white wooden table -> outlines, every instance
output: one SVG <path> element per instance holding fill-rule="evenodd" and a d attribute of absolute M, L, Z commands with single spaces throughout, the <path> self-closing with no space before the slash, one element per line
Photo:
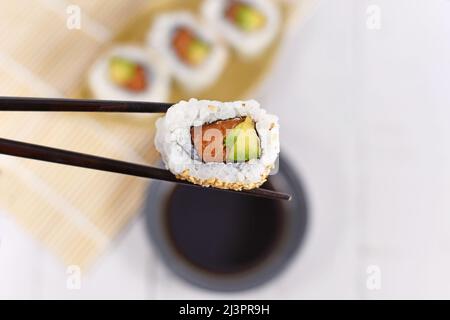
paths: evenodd
<path fill-rule="evenodd" d="M 260 91 L 258 98 L 266 107 L 280 116 L 282 125 L 283 153 L 291 158 L 304 179 L 311 202 L 311 225 L 305 246 L 286 271 L 263 287 L 237 294 L 219 294 L 195 288 L 174 276 L 162 263 L 148 242 L 142 215 L 135 219 L 88 274 L 82 274 L 81 290 L 68 290 L 66 270 L 50 253 L 15 224 L 7 213 L 0 212 L 0 298 L 233 298 L 411 298 L 450 298 L 450 152 L 450 0 L 323 0 L 315 15 L 291 35 L 273 75 Z M 380 26 L 374 15 L 381 13 Z"/>

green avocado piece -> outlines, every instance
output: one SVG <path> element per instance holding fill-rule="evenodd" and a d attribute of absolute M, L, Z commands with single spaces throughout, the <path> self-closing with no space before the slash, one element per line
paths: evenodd
<path fill-rule="evenodd" d="M 188 53 L 189 57 L 189 60 L 194 64 L 199 64 L 204 61 L 207 56 L 209 53 L 210 49 L 209 45 L 199 40 L 195 40 L 190 44 Z"/>
<path fill-rule="evenodd" d="M 246 117 L 246 119 L 235 127 L 225 138 L 225 144 L 227 152 L 227 162 L 243 162 L 248 161 L 252 159 L 257 159 L 261 156 L 260 145 L 260 140 L 257 134 L 253 121 L 250 117 Z"/>
<path fill-rule="evenodd" d="M 237 23 L 243 30 L 248 31 L 252 31 L 256 30 L 260 28 L 264 25 L 265 21 L 265 16 L 255 9 L 248 6 L 242 6 L 239 10 L 237 14 L 236 21 Z"/>
<path fill-rule="evenodd" d="M 123 85 L 131 81 L 135 76 L 138 65 L 132 61 L 119 57 L 114 57 L 110 59 L 109 67 L 109 71 L 110 75 L 112 81 L 119 85 Z"/>

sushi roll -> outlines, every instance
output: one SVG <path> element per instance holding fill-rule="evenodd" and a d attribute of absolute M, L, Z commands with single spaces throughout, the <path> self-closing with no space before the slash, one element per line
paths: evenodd
<path fill-rule="evenodd" d="M 278 118 L 261 109 L 259 103 L 253 100 L 246 101 L 224 102 L 192 99 L 188 101 L 182 101 L 170 107 L 164 117 L 157 120 L 156 127 L 155 145 L 160 154 L 167 169 L 171 171 L 177 178 L 207 187 L 238 190 L 257 188 L 266 181 L 267 177 L 274 166 L 279 154 L 279 131 Z"/>
<path fill-rule="evenodd" d="M 227 52 L 225 47 L 209 29 L 196 20 L 194 16 L 189 13 L 181 11 L 162 15 L 157 18 L 154 23 L 148 37 L 148 44 L 167 58 L 168 64 L 174 77 L 188 90 L 192 92 L 204 89 L 212 84 L 217 79 L 224 67 L 227 59 Z"/>
<path fill-rule="evenodd" d="M 102 56 L 93 66 L 90 73 L 89 82 L 90 89 L 96 99 L 124 100 L 147 101 L 166 101 L 168 97 L 170 81 L 169 71 L 158 54 L 152 51 L 129 45 L 125 46 L 115 47 Z"/>
<path fill-rule="evenodd" d="M 249 57 L 257 55 L 267 48 L 277 34 L 280 24 L 280 14 L 278 6 L 270 0 L 205 0 L 202 9 L 202 13 L 209 23 L 216 28 L 237 51 L 244 56 Z"/>

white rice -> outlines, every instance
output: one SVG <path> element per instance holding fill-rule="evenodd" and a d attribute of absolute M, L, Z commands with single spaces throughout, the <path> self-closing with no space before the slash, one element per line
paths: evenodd
<path fill-rule="evenodd" d="M 278 157 L 279 151 L 279 131 L 278 118 L 273 115 L 267 114 L 265 110 L 261 109 L 259 103 L 253 100 L 246 101 L 226 102 L 190 99 L 189 101 L 182 101 L 172 106 L 163 117 L 157 120 L 156 125 L 157 130 L 155 140 L 156 149 L 160 152 L 167 169 L 179 177 L 201 185 L 235 189 L 237 190 L 254 188 L 263 183 Z M 261 153 L 260 158 L 240 163 L 220 163 L 214 162 L 204 163 L 200 160 L 191 158 L 192 145 L 190 130 L 192 126 L 198 126 L 215 121 L 245 116 L 250 116 L 256 124 L 256 130 L 260 139 Z"/>
<path fill-rule="evenodd" d="M 227 51 L 224 45 L 209 28 L 197 20 L 192 14 L 182 11 L 159 15 L 153 25 L 147 41 L 149 46 L 160 52 L 167 60 L 170 68 L 175 78 L 188 90 L 192 92 L 198 91 L 204 89 L 214 83 L 224 68 L 228 56 Z M 204 62 L 198 66 L 191 66 L 187 65 L 180 60 L 172 48 L 172 38 L 171 33 L 179 26 L 184 26 L 192 30 L 200 37 L 212 45 L 212 50 Z"/>
<path fill-rule="evenodd" d="M 244 0 L 244 2 L 256 8 L 266 16 L 266 24 L 262 29 L 252 32 L 245 32 L 228 20 L 224 15 L 226 9 L 229 2 L 228 0 L 205 0 L 202 9 L 203 15 L 206 19 L 238 52 L 244 56 L 251 57 L 257 55 L 268 47 L 277 34 L 280 26 L 280 12 L 278 6 L 270 0 Z"/>
<path fill-rule="evenodd" d="M 95 64 L 91 68 L 89 79 L 90 88 L 95 98 L 99 99 L 122 100 L 147 101 L 159 101 L 163 102 L 167 100 L 169 92 L 170 78 L 167 66 L 162 60 L 160 56 L 155 52 L 130 45 L 126 45 L 113 48 L 99 58 Z M 111 81 L 109 73 L 109 62 L 112 57 L 121 57 L 135 62 L 145 67 L 150 76 L 149 81 L 149 86 L 144 92 L 133 92 L 119 86 Z"/>

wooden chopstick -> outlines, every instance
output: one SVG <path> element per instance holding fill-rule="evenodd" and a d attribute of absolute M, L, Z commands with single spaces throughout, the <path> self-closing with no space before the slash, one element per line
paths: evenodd
<path fill-rule="evenodd" d="M 0 138 L 0 154 L 32 159 L 61 164 L 123 174 L 154 179 L 178 183 L 195 187 L 202 187 L 189 182 L 177 179 L 170 171 L 158 168 L 142 165 L 111 159 L 70 151 L 16 141 Z M 223 189 L 216 189 L 219 190 L 272 199 L 283 200 L 290 200 L 291 196 L 287 194 L 260 188 L 258 189 L 238 191 Z"/>
<path fill-rule="evenodd" d="M 13 97 L 0 97 L 0 111 L 11 111 L 60 112 L 108 112 L 117 113 L 121 112 L 126 113 L 165 113 L 172 104 L 168 103 L 152 102 L 126 101 L 104 100 L 78 99 L 50 98 Z"/>

